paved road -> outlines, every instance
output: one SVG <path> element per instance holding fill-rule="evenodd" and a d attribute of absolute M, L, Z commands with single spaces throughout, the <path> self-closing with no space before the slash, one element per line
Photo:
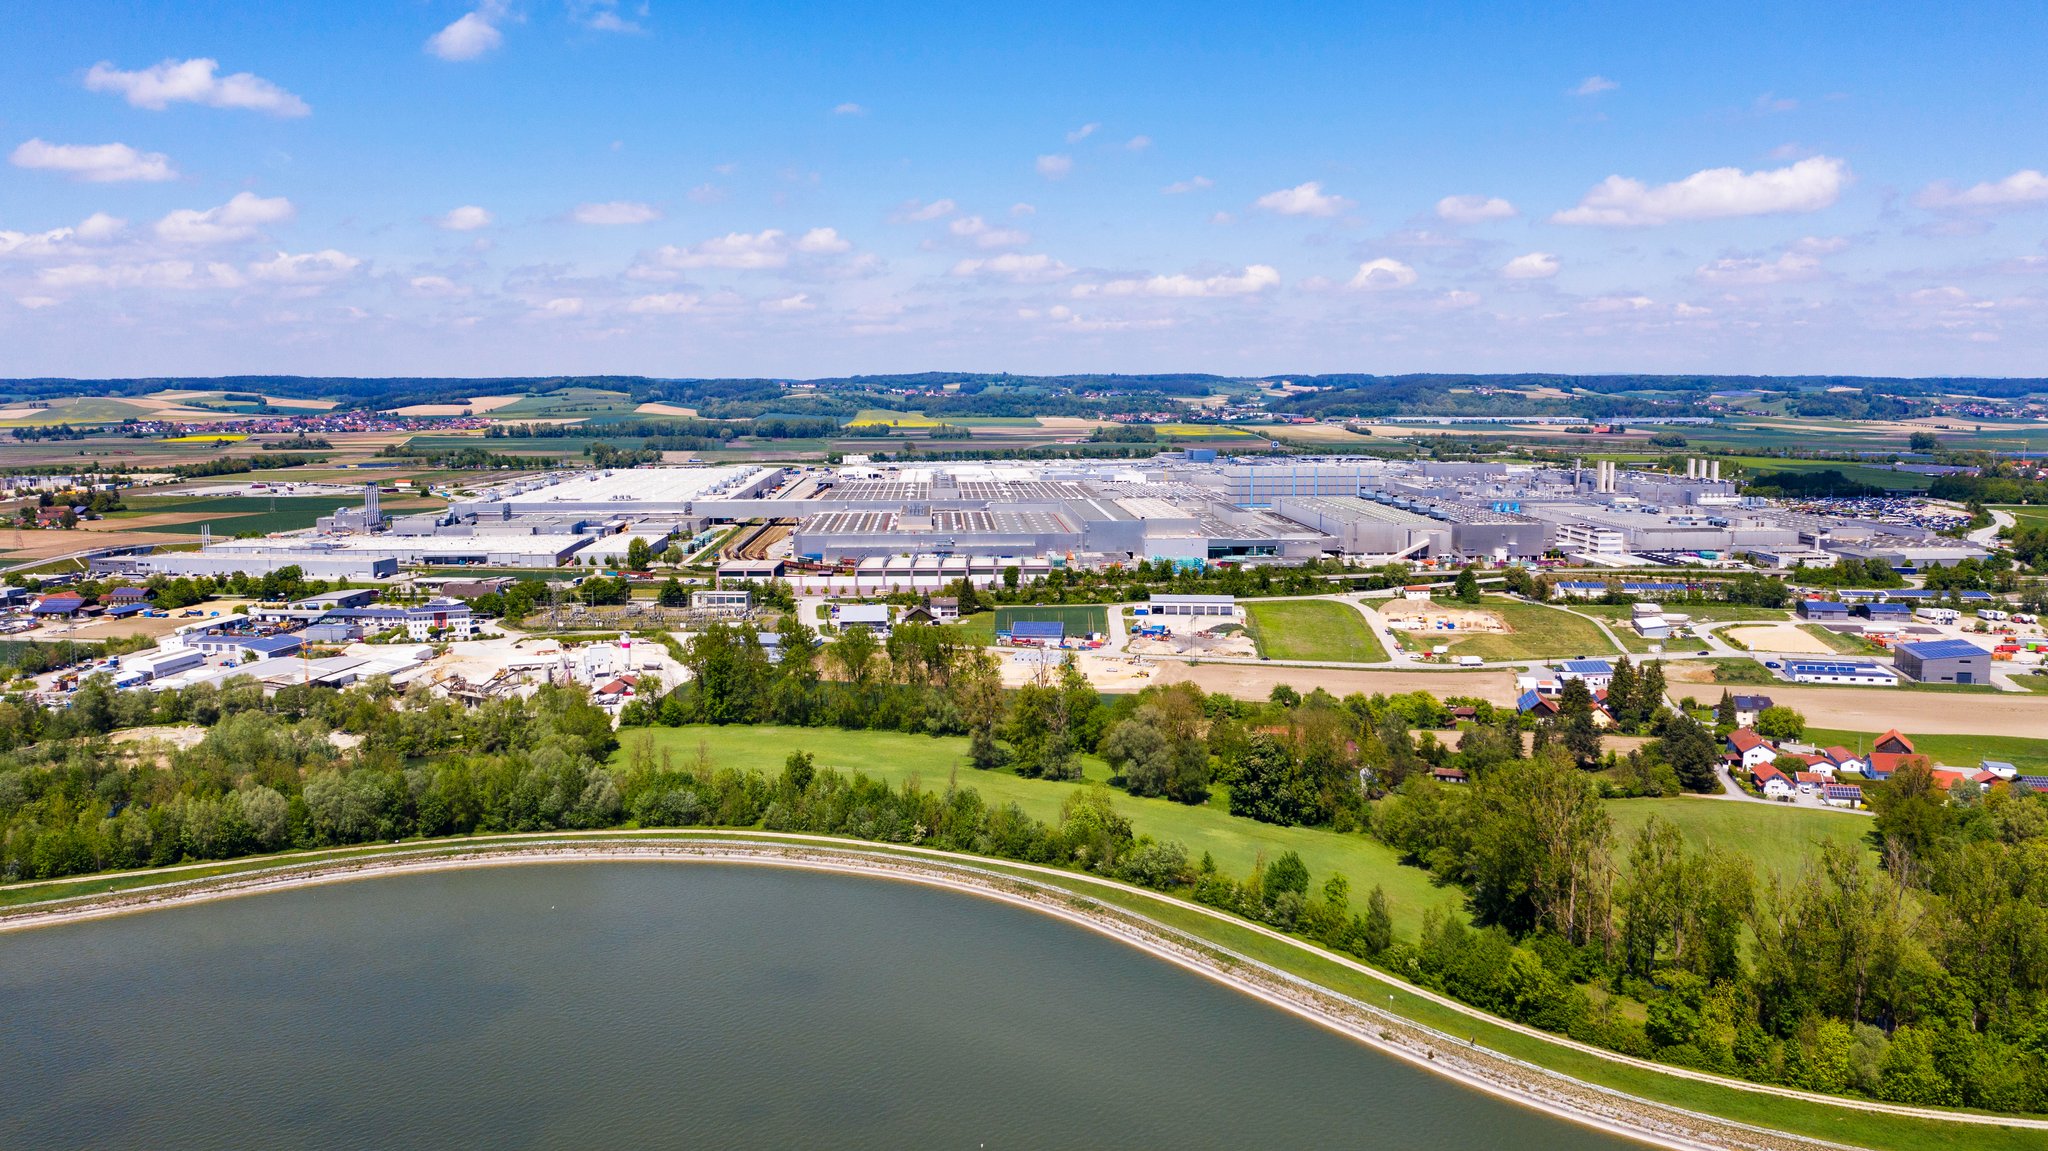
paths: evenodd
<path fill-rule="evenodd" d="M 2002 510 L 1988 509 L 1994 522 L 1989 526 L 1971 531 L 1967 536 L 1969 542 L 1985 547 L 1992 547 L 2000 530 L 2015 526 L 2016 518 L 2013 514 Z"/>

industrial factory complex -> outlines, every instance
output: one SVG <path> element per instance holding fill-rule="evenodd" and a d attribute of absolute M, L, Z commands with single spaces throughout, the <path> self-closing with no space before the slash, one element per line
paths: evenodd
<path fill-rule="evenodd" d="M 1146 560 L 1289 565 L 1320 557 L 1497 564 L 1560 555 L 1580 565 L 1611 568 L 1756 559 L 1768 566 L 1831 564 L 1845 554 L 1925 568 L 1984 553 L 1899 517 L 1816 514 L 1740 495 L 1712 463 L 1689 460 L 1682 471 L 1476 463 L 1303 458 L 1218 460 L 1164 453 L 1146 461 L 810 467 L 692 466 L 554 473 L 476 491 L 439 512 L 387 517 L 369 486 L 361 506 L 339 508 L 309 532 L 212 542 L 199 550 L 102 557 L 94 570 L 128 577 L 263 574 L 290 566 L 315 579 L 382 580 L 416 568 L 619 567 L 633 542 L 694 552 L 720 537 L 724 525 L 751 524 L 745 548 L 722 552 L 732 575 L 827 580 L 934 587 L 959 578 L 992 583 L 1012 566 L 1028 579 L 1057 566 L 1097 567 Z"/>

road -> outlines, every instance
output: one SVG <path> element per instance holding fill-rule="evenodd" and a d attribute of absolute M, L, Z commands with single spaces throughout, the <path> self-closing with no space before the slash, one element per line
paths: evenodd
<path fill-rule="evenodd" d="M 1966 538 L 1972 543 L 1987 548 L 1993 546 L 2000 531 L 2016 525 L 2016 518 L 2012 513 L 1995 509 L 1988 509 L 1993 521 L 1991 525 L 1969 532 Z"/>

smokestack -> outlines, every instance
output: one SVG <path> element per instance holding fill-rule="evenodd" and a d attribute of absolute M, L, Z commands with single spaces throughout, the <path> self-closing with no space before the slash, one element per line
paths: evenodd
<path fill-rule="evenodd" d="M 1582 457 L 1574 457 L 1573 464 L 1572 484 L 1575 494 L 1582 488 Z"/>

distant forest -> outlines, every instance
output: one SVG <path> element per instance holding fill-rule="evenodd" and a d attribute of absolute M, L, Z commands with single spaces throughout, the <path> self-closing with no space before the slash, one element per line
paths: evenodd
<path fill-rule="evenodd" d="M 1326 418 L 1407 415 L 1543 414 L 1603 418 L 1684 414 L 1716 392 L 1764 391 L 1789 394 L 1788 406 L 1795 415 L 1846 418 L 1897 418 L 1928 397 L 1952 394 L 2007 400 L 2048 392 L 2048 379 L 2038 378 L 1527 374 L 1285 375 L 1252 378 L 1199 374 L 1033 376 L 997 373 L 930 372 L 801 380 L 764 378 L 665 379 L 640 376 L 428 377 L 363 378 L 284 376 L 168 377 L 97 380 L 38 378 L 0 381 L 0 393 L 16 401 L 91 395 L 117 399 L 171 389 L 203 389 L 334 400 L 350 410 L 458 402 L 479 394 L 548 393 L 576 387 L 624 392 L 637 402 L 657 401 L 689 405 L 707 419 L 849 417 L 864 408 L 913 407 L 935 418 L 1099 414 L 1167 404 L 1173 397 L 1244 394 L 1288 382 L 1306 390 L 1267 401 L 1273 411 Z M 945 393 L 904 397 L 901 391 L 943 388 Z"/>

